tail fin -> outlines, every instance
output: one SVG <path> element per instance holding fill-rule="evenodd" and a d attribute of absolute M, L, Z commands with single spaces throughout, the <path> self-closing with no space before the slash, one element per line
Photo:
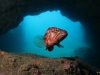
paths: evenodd
<path fill-rule="evenodd" d="M 34 44 L 39 48 L 45 48 L 44 37 L 40 35 L 39 35 L 37 36 L 36 36 L 32 39 L 34 39 Z"/>

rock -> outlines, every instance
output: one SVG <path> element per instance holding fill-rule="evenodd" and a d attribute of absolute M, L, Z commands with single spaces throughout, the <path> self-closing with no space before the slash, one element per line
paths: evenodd
<path fill-rule="evenodd" d="M 28 56 L 26 55 L 27 56 L 23 55 L 25 56 L 20 55 L 7 53 L 6 55 L 1 58 L 0 59 L 1 59 L 0 62 L 0 72 L 5 74 L 8 75 L 96 75 L 96 72 L 91 69 L 92 68 L 86 65 L 88 64 L 82 64 L 85 63 L 80 60 L 81 59 L 73 58 L 72 59 L 66 58 L 67 59 L 64 58 L 55 59 L 51 58 L 53 59 L 49 58 L 44 58 L 43 56 L 43 58 L 39 56 L 35 56 L 34 54 L 35 58 L 32 58 L 28 53 Z"/>
<path fill-rule="evenodd" d="M 0 58 L 1 58 L 8 54 L 7 52 L 1 51 L 0 52 Z"/>

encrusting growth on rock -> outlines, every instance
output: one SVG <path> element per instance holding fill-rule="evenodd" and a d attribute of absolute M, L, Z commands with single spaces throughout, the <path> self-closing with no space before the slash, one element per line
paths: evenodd
<path fill-rule="evenodd" d="M 61 58 L 57 59 L 49 58 L 41 57 L 36 55 L 35 54 L 33 59 L 30 54 L 30 57 L 28 54 L 28 57 L 26 53 L 26 55 L 14 54 L 12 54 L 4 52 L 1 51 L 0 53 L 2 57 L 3 54 L 3 56 L 4 57 L 0 58 L 0 73 L 2 73 L 6 75 L 96 75 L 96 72 L 91 69 L 92 68 L 86 65 L 84 65 L 84 64 L 79 58 L 77 61 L 77 58 L 73 58 L 72 56 L 72 59 L 66 58 Z"/>

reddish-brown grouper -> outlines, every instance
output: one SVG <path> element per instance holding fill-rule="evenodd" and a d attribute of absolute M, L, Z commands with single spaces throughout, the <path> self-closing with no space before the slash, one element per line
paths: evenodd
<path fill-rule="evenodd" d="M 54 27 L 50 27 L 50 29 L 49 27 L 44 37 L 44 42 L 46 46 L 46 49 L 48 49 L 48 51 L 52 51 L 55 45 L 57 45 L 59 47 L 64 47 L 59 44 L 59 43 L 68 36 L 67 30 L 66 32 L 65 30 L 58 28 Z"/>

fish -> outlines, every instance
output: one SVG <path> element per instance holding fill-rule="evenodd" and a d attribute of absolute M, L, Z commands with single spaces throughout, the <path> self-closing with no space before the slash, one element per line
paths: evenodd
<path fill-rule="evenodd" d="M 49 27 L 47 30 L 47 31 L 44 36 L 44 43 L 46 47 L 46 48 L 48 51 L 52 51 L 53 50 L 55 45 L 57 45 L 59 47 L 63 47 L 60 43 L 61 41 L 65 39 L 68 35 L 68 32 L 65 30 L 55 27 Z"/>

